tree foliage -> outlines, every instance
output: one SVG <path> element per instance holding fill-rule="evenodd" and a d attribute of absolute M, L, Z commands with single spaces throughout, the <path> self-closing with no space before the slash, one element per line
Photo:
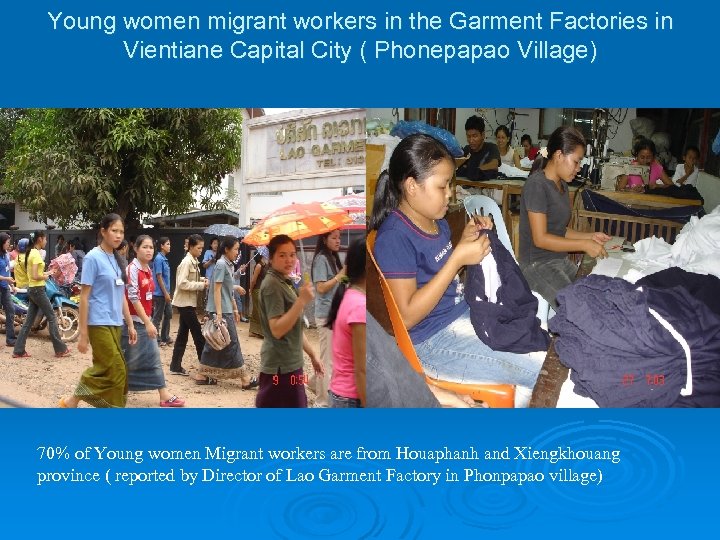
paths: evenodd
<path fill-rule="evenodd" d="M 0 108 L 0 183 L 4 176 L 3 165 L 5 156 L 11 147 L 12 143 L 12 135 L 17 123 L 25 114 L 25 109 L 5 108 Z"/>
<path fill-rule="evenodd" d="M 52 219 L 64 227 L 84 222 L 97 222 L 108 212 L 118 213 L 131 224 L 138 224 L 144 215 L 161 213 L 167 215 L 185 212 L 194 204 L 196 194 L 200 192 L 202 208 L 209 209 L 219 206 L 210 200 L 221 192 L 221 177 L 236 168 L 240 162 L 241 114 L 239 109 L 35 109 L 16 122 L 12 136 L 12 143 L 4 162 L 6 192 L 27 208 L 35 220 Z"/>

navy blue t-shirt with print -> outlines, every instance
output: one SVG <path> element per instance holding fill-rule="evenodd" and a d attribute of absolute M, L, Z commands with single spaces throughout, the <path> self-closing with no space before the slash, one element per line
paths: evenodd
<path fill-rule="evenodd" d="M 445 220 L 437 220 L 439 233 L 434 235 L 421 231 L 402 212 L 395 210 L 383 222 L 378 231 L 375 244 L 374 253 L 379 266 L 387 280 L 415 278 L 418 290 L 430 281 L 440 270 L 452 254 L 452 246 L 449 226 Z M 438 303 L 426 317 L 409 331 L 412 341 L 417 344 L 423 342 L 458 318 L 468 307 L 463 297 L 458 294 L 458 286 L 459 282 L 456 277 L 448 286 Z"/>

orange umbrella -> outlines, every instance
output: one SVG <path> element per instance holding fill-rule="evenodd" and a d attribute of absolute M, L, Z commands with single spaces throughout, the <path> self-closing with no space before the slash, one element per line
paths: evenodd
<path fill-rule="evenodd" d="M 313 202 L 301 204 L 292 204 L 274 211 L 263 219 L 241 240 L 248 244 L 258 246 L 268 244 L 272 237 L 283 234 L 288 235 L 291 239 L 295 240 L 326 233 L 353 222 L 347 211 L 332 204 Z"/>
<path fill-rule="evenodd" d="M 353 194 L 335 197 L 325 202 L 344 209 L 347 211 L 352 220 L 352 223 L 343 227 L 345 229 L 366 230 L 366 200 L 365 193 Z"/>

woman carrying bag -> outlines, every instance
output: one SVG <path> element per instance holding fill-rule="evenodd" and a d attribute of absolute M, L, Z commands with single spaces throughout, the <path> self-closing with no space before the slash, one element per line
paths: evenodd
<path fill-rule="evenodd" d="M 229 344 L 220 350 L 216 350 L 211 344 L 206 341 L 200 360 L 199 376 L 194 378 L 197 385 L 216 385 L 218 379 L 240 378 L 243 390 L 248 390 L 258 386 L 256 378 L 251 379 L 244 365 L 244 361 L 240 348 L 236 325 L 241 320 L 234 299 L 234 286 L 233 281 L 234 263 L 239 253 L 239 239 L 232 237 L 224 237 L 218 248 L 208 294 L 208 301 L 207 310 L 215 324 L 219 326 L 226 325 L 229 336 Z"/>

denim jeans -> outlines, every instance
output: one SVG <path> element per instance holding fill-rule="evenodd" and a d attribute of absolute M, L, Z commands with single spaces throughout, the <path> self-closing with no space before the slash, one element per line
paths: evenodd
<path fill-rule="evenodd" d="M 344 397 L 338 395 L 329 390 L 328 391 L 328 397 L 329 403 L 331 408 L 362 408 L 361 402 L 358 398 L 354 398 Z"/>
<path fill-rule="evenodd" d="M 48 322 L 48 327 L 55 353 L 61 353 L 67 351 L 67 346 L 61 339 L 56 317 L 49 300 L 46 294 L 44 286 L 28 287 L 28 310 L 25 321 L 21 329 L 14 348 L 14 354 L 21 354 L 25 352 L 26 339 L 35 321 L 38 312 L 42 311 Z"/>
<path fill-rule="evenodd" d="M 6 287 L 0 287 L 0 299 L 6 318 L 6 343 L 9 344 L 15 340 L 14 317 L 15 312 L 14 305 L 12 301 L 10 289 Z"/>
<path fill-rule="evenodd" d="M 532 388 L 535 383 L 543 362 L 542 354 L 535 358 L 529 355 L 498 351 L 493 351 L 478 338 L 470 320 L 470 312 L 469 307 L 460 317 L 422 343 L 415 345 L 415 349 L 427 375 L 432 378 L 461 383 L 491 383 L 514 384 Z"/>
<path fill-rule="evenodd" d="M 244 317 L 243 308 L 243 303 L 242 296 L 236 292 L 234 292 L 234 299 L 240 315 L 240 317 Z"/>
<path fill-rule="evenodd" d="M 158 330 L 158 342 L 165 343 L 170 340 L 170 321 L 172 317 L 172 304 L 166 301 L 165 296 L 153 296 L 153 314 L 152 318 L 153 324 Z M 162 327 L 159 326 L 162 320 Z"/>
<path fill-rule="evenodd" d="M 539 293 L 556 311 L 558 307 L 556 299 L 557 293 L 562 289 L 573 282 L 577 273 L 577 268 L 568 258 L 559 258 L 546 261 L 538 261 L 525 265 L 521 265 L 522 272 L 531 290 Z"/>

